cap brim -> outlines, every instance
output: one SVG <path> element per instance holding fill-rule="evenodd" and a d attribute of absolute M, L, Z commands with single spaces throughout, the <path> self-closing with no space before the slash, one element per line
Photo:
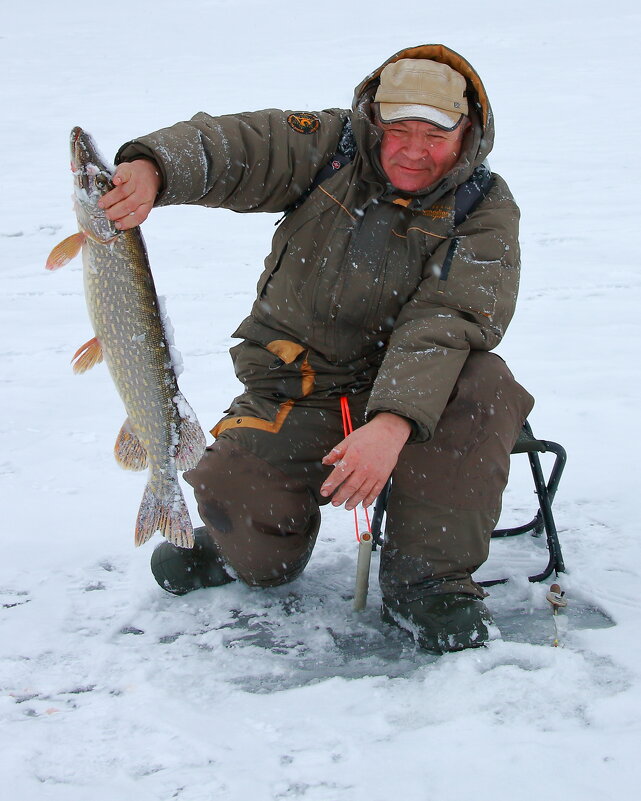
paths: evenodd
<path fill-rule="evenodd" d="M 380 120 L 384 123 L 396 122 L 406 120 L 415 120 L 428 122 L 443 130 L 451 131 L 457 128 L 463 118 L 464 114 L 453 114 L 431 106 L 419 104 L 395 104 L 378 102 L 378 113 Z"/>

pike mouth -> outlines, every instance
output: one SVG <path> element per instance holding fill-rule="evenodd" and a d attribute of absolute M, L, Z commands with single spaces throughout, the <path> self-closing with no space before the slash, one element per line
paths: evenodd
<path fill-rule="evenodd" d="M 95 150 L 92 146 L 91 138 L 79 127 L 73 127 L 70 137 L 71 165 L 72 170 L 75 174 L 97 160 Z"/>
<path fill-rule="evenodd" d="M 113 166 L 106 162 L 95 145 L 92 137 L 80 127 L 77 126 L 72 129 L 70 136 L 71 168 L 74 173 L 80 170 L 85 170 L 93 176 L 103 172 L 109 179 L 114 171 Z"/>

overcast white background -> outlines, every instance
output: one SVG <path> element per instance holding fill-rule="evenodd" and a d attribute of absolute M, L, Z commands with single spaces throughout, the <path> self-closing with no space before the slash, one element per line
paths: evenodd
<path fill-rule="evenodd" d="M 475 2 L 439 3 L 215 1 L 87 4 L 26 1 L 4 6 L 0 28 L 2 189 L 0 193 L 0 493 L 0 784 L 25 801 L 262 799 L 448 801 L 559 798 L 593 801 L 631 794 L 639 781 L 641 674 L 640 657 L 639 416 L 638 92 L 640 13 L 633 2 Z M 103 365 L 78 378 L 68 365 L 72 354 L 90 336 L 79 259 L 53 275 L 43 271 L 51 247 L 74 231 L 67 138 L 74 124 L 87 128 L 110 158 L 123 141 L 203 111 L 222 113 L 273 106 L 298 110 L 350 105 L 354 85 L 387 57 L 404 46 L 443 42 L 464 55 L 481 74 L 494 109 L 498 137 L 490 165 L 507 179 L 522 209 L 523 274 L 519 310 L 499 351 L 538 401 L 530 419 L 538 435 L 564 443 L 570 458 L 555 506 L 568 572 L 562 583 L 574 608 L 597 605 L 616 625 L 590 630 L 569 616 L 563 648 L 554 649 L 544 589 L 522 578 L 546 559 L 538 543 L 498 543 L 483 576 L 511 574 L 511 587 L 492 592 L 487 604 L 504 620 L 510 610 L 531 616 L 527 643 L 509 631 L 482 650 L 434 659 L 378 624 L 375 579 L 366 613 L 355 619 L 350 604 L 356 552 L 351 513 L 331 510 L 325 517 L 316 553 L 303 577 L 288 587 L 264 593 L 233 585 L 176 599 L 158 589 L 147 567 L 153 544 L 134 550 L 133 525 L 146 478 L 119 470 L 111 451 L 125 412 Z M 159 292 L 165 296 L 185 365 L 180 387 L 208 430 L 238 389 L 229 360 L 230 334 L 249 308 L 275 219 L 192 208 L 157 209 L 143 228 Z M 527 476 L 517 466 L 505 500 L 506 518 L 522 520 L 534 502 Z"/>

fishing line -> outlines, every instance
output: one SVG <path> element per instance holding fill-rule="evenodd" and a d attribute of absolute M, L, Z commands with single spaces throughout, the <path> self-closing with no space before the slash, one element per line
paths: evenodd
<path fill-rule="evenodd" d="M 344 435 L 346 437 L 353 432 L 353 426 L 347 396 L 341 396 L 340 401 Z M 359 534 L 358 517 L 357 507 L 355 507 L 353 511 L 354 512 L 355 532 L 357 542 L 361 543 L 361 534 Z M 367 527 L 367 533 L 371 535 L 371 525 L 369 515 L 367 508 L 363 506 Z"/>

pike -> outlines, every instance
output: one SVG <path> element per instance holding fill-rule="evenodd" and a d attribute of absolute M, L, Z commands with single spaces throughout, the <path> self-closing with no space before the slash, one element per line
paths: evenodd
<path fill-rule="evenodd" d="M 74 178 L 74 205 L 80 231 L 53 248 L 45 267 L 51 271 L 62 267 L 82 250 L 85 297 L 95 336 L 77 350 L 72 359 L 74 372 L 83 373 L 104 359 L 128 414 L 118 435 L 114 450 L 116 460 L 124 469 L 141 470 L 149 467 L 149 476 L 136 522 L 135 543 L 141 546 L 159 529 L 167 540 L 181 547 L 192 548 L 194 543 L 192 525 L 176 471 L 196 466 L 205 448 L 205 438 L 197 419 L 178 387 L 176 370 L 172 362 L 170 328 L 161 311 L 148 261 L 146 249 L 139 227 L 119 232 L 98 206 L 99 199 L 112 188 L 112 172 L 98 152 L 91 137 L 79 127 L 74 127 L 70 136 L 71 166 Z"/>

